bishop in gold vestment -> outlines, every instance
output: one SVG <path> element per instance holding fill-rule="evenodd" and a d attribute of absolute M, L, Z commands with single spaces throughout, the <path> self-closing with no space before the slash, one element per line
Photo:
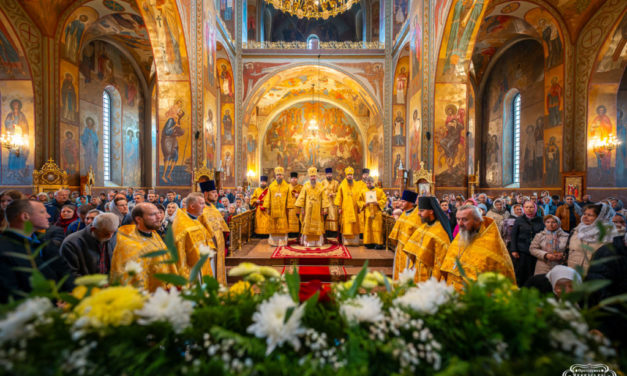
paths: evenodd
<path fill-rule="evenodd" d="M 200 192 L 189 193 L 186 199 L 186 210 L 178 209 L 172 226 L 172 230 L 176 247 L 178 251 L 179 259 L 177 265 L 179 275 L 188 278 L 194 265 L 199 261 L 203 254 L 216 249 L 212 239 L 213 235 L 208 228 L 204 226 L 198 219 L 203 212 L 204 208 L 204 197 Z M 202 276 L 213 276 L 211 265 L 211 260 L 207 259 L 201 269 Z"/>
<path fill-rule="evenodd" d="M 251 197 L 250 202 L 251 207 L 253 207 L 255 211 L 255 228 L 254 232 L 258 235 L 265 235 L 269 234 L 269 226 L 270 218 L 264 206 L 264 203 L 267 198 L 268 190 L 267 186 L 268 176 L 260 176 L 260 187 L 256 188 Z"/>
<path fill-rule="evenodd" d="M 459 261 L 467 279 L 476 280 L 479 275 L 485 272 L 497 272 L 508 278 L 515 284 L 516 280 L 512 261 L 505 244 L 493 219 L 486 217 L 482 218 L 477 208 L 471 205 L 466 205 L 459 208 L 456 215 L 460 230 L 448 249 L 441 267 L 442 275 L 448 284 L 454 286 L 456 290 L 461 291 L 464 286 L 464 278 L 456 261 Z"/>
<path fill-rule="evenodd" d="M 156 206 L 150 203 L 138 203 L 132 211 L 133 218 L 137 224 L 127 225 L 119 227 L 116 236 L 116 243 L 111 262 L 110 276 L 112 281 L 118 281 L 124 284 L 131 284 L 152 292 L 159 287 L 167 288 L 166 283 L 154 277 L 155 274 L 178 274 L 175 263 L 164 263 L 169 259 L 168 255 L 147 258 L 141 257 L 146 254 L 167 249 L 166 245 L 156 231 L 160 226 L 159 212 Z M 140 265 L 141 271 L 132 276 L 126 269 L 126 265 L 132 261 Z"/>
<path fill-rule="evenodd" d="M 358 191 L 361 192 L 367 190 L 367 184 L 366 182 L 369 177 L 370 170 L 367 168 L 363 168 L 362 171 L 362 179 L 358 181 L 355 181 L 355 185 L 358 187 Z M 358 215 L 359 219 L 359 220 L 360 231 L 362 235 L 364 231 L 365 221 L 365 213 L 364 211 L 360 211 Z M 365 242 L 364 240 L 364 244 L 368 244 Z"/>
<path fill-rule="evenodd" d="M 317 174 L 317 170 L 314 166 L 308 169 L 310 181 L 305 184 L 295 204 L 295 206 L 301 210 L 301 218 L 303 218 L 302 232 L 302 245 L 309 247 L 318 247 L 323 246 L 325 229 L 324 226 L 324 215 L 328 209 L 329 205 L 323 186 L 316 182 Z"/>
<path fill-rule="evenodd" d="M 404 271 L 409 266 L 407 254 L 403 251 L 406 243 L 419 225 L 422 223 L 419 215 L 419 211 L 415 209 L 415 203 L 418 195 L 413 191 L 405 190 L 402 195 L 403 207 L 404 211 L 398 219 L 390 233 L 389 238 L 397 241 L 397 246 L 396 246 L 393 271 L 393 279 L 397 280 L 400 273 Z"/>
<path fill-rule="evenodd" d="M 342 235 L 344 245 L 359 245 L 360 241 L 359 236 L 360 232 L 358 198 L 361 192 L 359 187 L 353 180 L 354 169 L 348 166 L 345 170 L 345 179 L 340 183 L 337 194 L 335 198 L 335 205 L 339 207 L 340 211 L 340 228 Z"/>
<path fill-rule="evenodd" d="M 321 182 L 328 200 L 329 202 L 329 206 L 326 218 L 325 219 L 325 229 L 327 233 L 327 236 L 331 237 L 336 236 L 339 228 L 339 216 L 338 207 L 334 203 L 337 193 L 339 185 L 338 181 L 333 179 L 333 168 L 326 168 L 325 171 L 326 176 L 325 180 Z"/>
<path fill-rule="evenodd" d="M 289 231 L 288 222 L 287 205 L 287 201 L 289 189 L 289 184 L 283 180 L 284 169 L 276 166 L 275 171 L 276 180 L 269 185 L 268 192 L 268 197 L 264 201 L 264 205 L 270 217 L 269 226 L 269 244 L 273 246 L 282 246 L 287 244 L 287 235 Z"/>
<path fill-rule="evenodd" d="M 226 284 L 226 274 L 225 265 L 226 247 L 224 233 L 230 232 L 229 228 L 225 221 L 223 216 L 214 204 L 218 198 L 218 193 L 214 181 L 211 180 L 200 184 L 201 190 L 205 197 L 205 207 L 202 214 L 199 218 L 200 223 L 204 225 L 213 235 L 213 241 L 217 248 L 217 254 L 215 258 L 215 262 L 211 264 L 213 273 L 218 282 L 222 284 Z"/>
<path fill-rule="evenodd" d="M 298 184 L 298 172 L 291 172 L 290 177 L 290 181 L 287 202 L 289 235 L 297 237 L 300 230 L 300 222 L 297 209 L 295 204 L 304 185 Z"/>
<path fill-rule="evenodd" d="M 440 268 L 445 257 L 452 238 L 452 234 L 448 219 L 440 207 L 435 197 L 419 197 L 418 210 L 422 223 L 414 232 L 405 245 L 404 251 L 413 262 L 415 266 L 415 276 L 414 281 L 417 283 L 423 282 L 432 277 L 440 281 L 441 275 Z"/>
<path fill-rule="evenodd" d="M 359 208 L 364 217 L 364 225 L 362 229 L 363 237 L 363 242 L 366 247 L 370 249 L 374 248 L 383 249 L 383 210 L 385 206 L 387 198 L 385 193 L 381 189 L 374 186 L 374 181 L 372 177 L 367 177 L 365 181 L 366 189 L 360 193 L 358 201 Z M 369 201 L 369 199 L 374 199 L 374 201 Z"/>

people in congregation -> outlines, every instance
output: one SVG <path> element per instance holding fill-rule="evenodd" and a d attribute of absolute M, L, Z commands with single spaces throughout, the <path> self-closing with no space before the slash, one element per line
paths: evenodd
<path fill-rule="evenodd" d="M 366 189 L 362 191 L 358 199 L 358 206 L 360 211 L 364 213 L 364 225 L 362 229 L 363 239 L 363 243 L 366 248 L 373 249 L 383 249 L 384 240 L 383 239 L 383 218 L 382 214 L 386 200 L 386 196 L 383 190 L 375 186 L 373 178 L 369 176 L 365 179 Z"/>
<path fill-rule="evenodd" d="M 581 275 L 573 268 L 562 265 L 555 265 L 546 275 L 546 277 L 549 281 L 557 298 L 560 299 L 565 294 L 571 293 L 573 290 L 573 285 L 582 282 Z"/>
<path fill-rule="evenodd" d="M 78 207 L 76 212 L 78 217 L 76 220 L 69 224 L 65 232 L 66 236 L 83 229 L 86 226 L 85 221 L 87 215 L 89 211 L 94 208 L 90 205 L 82 205 Z"/>
<path fill-rule="evenodd" d="M 389 235 L 389 239 L 396 240 L 397 243 L 395 251 L 393 269 L 393 279 L 398 279 L 400 274 L 410 266 L 407 254 L 404 250 L 407 242 L 421 223 L 419 210 L 415 210 L 416 201 L 418 197 L 417 193 L 409 190 L 405 190 L 402 195 L 401 199 L 403 212 L 396 221 Z"/>
<path fill-rule="evenodd" d="M 351 167 L 347 167 L 344 172 L 346 176 L 339 185 L 334 201 L 334 205 L 338 208 L 339 220 L 339 228 L 338 230 L 341 234 L 342 241 L 344 245 L 359 245 L 360 241 L 359 237 L 361 233 L 359 218 L 359 209 L 358 205 L 359 195 L 361 194 L 360 185 L 355 182 L 353 178 L 355 170 Z"/>
<path fill-rule="evenodd" d="M 295 204 L 303 187 L 304 186 L 298 183 L 298 172 L 291 172 L 290 175 L 289 188 L 287 196 L 288 227 L 288 237 L 293 238 L 298 236 L 300 232 L 300 222 L 301 220 L 296 212 L 299 212 L 296 207 Z"/>
<path fill-rule="evenodd" d="M 530 254 L 537 259 L 535 267 L 534 275 L 548 273 L 552 268 L 565 262 L 565 253 L 568 242 L 569 235 L 561 228 L 561 224 L 559 218 L 553 215 L 548 215 L 544 217 L 544 230 L 535 235 L 529 247 Z"/>
<path fill-rule="evenodd" d="M 513 259 L 516 275 L 517 284 L 520 286 L 524 285 L 527 279 L 534 275 L 536 259 L 530 252 L 530 245 L 535 236 L 544 229 L 544 223 L 541 217 L 536 216 L 537 206 L 535 202 L 531 200 L 526 200 L 523 205 L 523 210 L 524 214 L 518 217 L 515 222 L 512 231 L 510 250 Z"/>
<path fill-rule="evenodd" d="M 62 206 L 59 217 L 54 225 L 59 227 L 63 229 L 63 233 L 67 236 L 67 229 L 71 223 L 78 219 L 77 210 L 76 206 L 72 204 L 67 204 Z"/>
<path fill-rule="evenodd" d="M 586 205 L 583 209 L 583 214 L 581 218 L 581 223 L 575 228 L 571 234 L 568 247 L 569 250 L 567 264 L 571 268 L 582 267 L 584 276 L 589 266 L 592 255 L 595 251 L 605 244 L 612 242 L 613 237 L 616 236 L 616 230 L 612 221 L 615 214 L 612 208 L 608 205 L 604 203 Z M 604 236 L 601 233 L 600 225 L 605 227 Z"/>
<path fill-rule="evenodd" d="M 626 219 L 624 215 L 619 213 L 616 213 L 614 217 L 613 216 L 612 221 L 614 224 L 617 232 L 617 236 L 620 236 L 625 235 L 627 228 L 626 223 Z"/>
<path fill-rule="evenodd" d="M 493 219 L 498 227 L 502 234 L 503 232 L 503 225 L 504 221 L 510 217 L 510 212 L 506 209 L 505 204 L 503 199 L 498 198 L 493 201 L 493 205 L 491 209 L 487 212 L 486 217 Z"/>
<path fill-rule="evenodd" d="M 63 189 L 54 192 L 54 199 L 50 201 L 46 204 L 46 210 L 50 216 L 49 221 L 52 224 L 57 222 L 59 218 L 61 210 L 64 205 L 68 205 L 72 203 L 68 200 L 69 194 L 68 190 Z"/>
<path fill-rule="evenodd" d="M 268 225 L 268 233 L 269 231 L 268 243 L 273 246 L 283 246 L 287 244 L 289 230 L 288 211 L 288 198 L 290 189 L 289 185 L 284 179 L 284 168 L 279 166 L 274 168 L 275 179 L 268 188 L 268 197 L 264 201 L 263 206 L 268 213 L 269 218 Z"/>

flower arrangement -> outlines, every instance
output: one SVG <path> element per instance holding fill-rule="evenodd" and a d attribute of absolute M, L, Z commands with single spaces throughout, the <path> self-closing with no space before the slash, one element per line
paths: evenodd
<path fill-rule="evenodd" d="M 301 283 L 296 271 L 280 275 L 274 269 L 247 263 L 232 269 L 230 275 L 242 278 L 228 289 L 209 277 L 187 282 L 168 277 L 174 286 L 149 293 L 130 286 L 105 286 L 96 278 L 85 281 L 72 294 L 54 296 L 40 290 L 21 302 L 1 307 L 0 336 L 0 374 L 31 375 L 146 375 L 165 374 L 188 375 L 436 375 L 558 375 L 575 363 L 595 363 L 616 364 L 616 353 L 607 340 L 591 332 L 584 314 L 572 304 L 541 295 L 535 290 L 514 288 L 508 280 L 494 274 L 481 276 L 461 293 L 434 279 L 415 285 L 412 278 L 392 282 L 378 272 L 368 273 L 367 264 L 353 280 L 344 283 L 324 284 L 317 281 Z"/>

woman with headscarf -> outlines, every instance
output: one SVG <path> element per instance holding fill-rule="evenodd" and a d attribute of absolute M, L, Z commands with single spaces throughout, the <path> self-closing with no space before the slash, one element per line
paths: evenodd
<path fill-rule="evenodd" d="M 616 215 L 614 211 L 608 204 L 599 202 L 595 204 L 585 206 L 583 210 L 583 214 L 581 218 L 581 223 L 574 229 L 569 241 L 568 252 L 568 266 L 574 268 L 578 266 L 583 267 L 585 276 L 592 256 L 595 251 L 605 244 L 610 243 L 617 232 L 611 219 Z M 606 227 L 602 235 L 600 227 Z"/>
<path fill-rule="evenodd" d="M 494 200 L 493 205 L 486 215 L 486 217 L 493 219 L 503 235 L 503 221 L 510 217 L 510 213 L 506 209 L 505 204 L 503 199 L 498 198 Z"/>
<path fill-rule="evenodd" d="M 554 267 L 563 263 L 565 258 L 565 252 L 568 242 L 569 234 L 562 230 L 559 218 L 553 215 L 548 215 L 544 217 L 545 229 L 534 237 L 529 249 L 531 254 L 537 259 L 534 275 L 547 273 Z"/>
<path fill-rule="evenodd" d="M 513 227 L 515 222 L 517 218 L 523 215 L 522 204 L 514 204 L 509 212 L 510 216 L 502 222 L 502 230 L 501 234 L 504 241 L 508 249 L 511 250 L 511 236 Z"/>
<path fill-rule="evenodd" d="M 68 226 L 78 218 L 76 208 L 73 204 L 67 204 L 62 206 L 59 218 L 55 224 L 57 226 L 63 228 L 64 234 L 67 234 L 67 230 Z"/>
<path fill-rule="evenodd" d="M 512 237 L 510 250 L 515 269 L 516 277 L 518 286 L 523 286 L 528 278 L 534 275 L 535 266 L 536 262 L 536 258 L 531 255 L 529 247 L 535 235 L 544 230 L 544 224 L 542 218 L 537 216 L 537 204 L 532 200 L 528 200 L 523 203 L 523 215 L 517 218 L 512 229 Z"/>
<path fill-rule="evenodd" d="M 564 204 L 559 206 L 556 211 L 556 215 L 561 221 L 562 225 L 562 229 L 565 231 L 570 232 L 579 224 L 581 219 L 582 211 L 581 207 L 576 203 L 576 198 L 572 195 L 566 195 Z"/>
<path fill-rule="evenodd" d="M 573 288 L 573 284 L 581 283 L 582 279 L 581 275 L 573 268 L 562 265 L 557 265 L 546 274 L 546 278 L 548 279 L 552 286 L 554 292 L 558 299 L 562 297 L 563 294 L 566 294 L 571 292 Z"/>

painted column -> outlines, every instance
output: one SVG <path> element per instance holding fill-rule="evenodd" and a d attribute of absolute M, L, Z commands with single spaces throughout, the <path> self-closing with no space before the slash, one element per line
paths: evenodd
<path fill-rule="evenodd" d="M 232 65 L 234 86 L 234 95 L 235 99 L 234 108 L 235 115 L 234 124 L 235 135 L 234 140 L 234 159 L 235 163 L 234 176 L 236 186 L 242 184 L 241 178 L 245 176 L 244 170 L 246 166 L 245 153 L 242 153 L 243 102 L 243 82 L 242 45 L 242 31 L 243 11 L 246 4 L 244 1 L 235 1 L 235 12 L 236 16 L 235 25 L 235 36 L 234 40 L 235 48 L 235 58 Z"/>
<path fill-rule="evenodd" d="M 386 166 L 381 173 L 382 178 L 385 187 L 391 187 L 393 174 L 391 173 L 393 166 L 393 161 L 391 156 L 392 152 L 392 104 L 393 86 L 394 72 L 392 50 L 393 46 L 392 37 L 392 25 L 393 1 L 384 1 L 384 7 L 385 16 L 383 21 L 385 29 L 385 55 L 384 70 L 385 74 L 383 102 L 384 141 L 384 166 Z"/>

